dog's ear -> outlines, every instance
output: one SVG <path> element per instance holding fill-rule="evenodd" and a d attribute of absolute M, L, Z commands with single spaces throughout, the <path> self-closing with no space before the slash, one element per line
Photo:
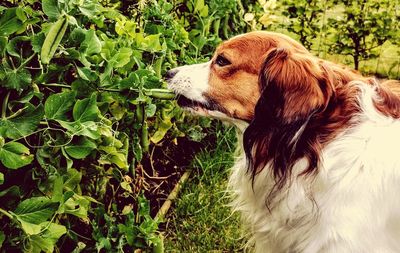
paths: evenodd
<path fill-rule="evenodd" d="M 261 92 L 261 96 L 255 107 L 255 116 L 244 134 L 244 146 L 249 163 L 249 170 L 253 173 L 253 177 L 269 163 L 272 167 L 275 178 L 279 184 L 283 184 L 291 168 L 299 158 L 306 156 L 309 160 L 310 170 L 318 164 L 317 148 L 309 138 L 316 138 L 308 127 L 311 119 L 326 108 L 329 98 L 332 93 L 332 80 L 327 70 L 322 63 L 312 56 L 307 54 L 292 53 L 288 49 L 276 48 L 268 53 L 259 75 L 259 88 Z"/>
<path fill-rule="evenodd" d="M 259 76 L 259 83 L 261 91 L 261 98 L 257 106 L 259 117 L 266 109 L 272 118 L 287 123 L 293 122 L 301 118 L 305 118 L 311 113 L 319 108 L 323 107 L 327 102 L 326 98 L 328 94 L 329 90 L 328 86 L 330 82 L 329 77 L 321 64 L 313 57 L 304 53 L 300 54 L 292 53 L 287 49 L 281 48 L 277 48 L 268 53 Z"/>

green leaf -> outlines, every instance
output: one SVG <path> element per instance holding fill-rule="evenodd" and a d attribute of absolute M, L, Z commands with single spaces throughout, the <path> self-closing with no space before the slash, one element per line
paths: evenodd
<path fill-rule="evenodd" d="M 20 53 L 21 47 L 21 43 L 18 42 L 30 41 L 31 39 L 30 37 L 26 36 L 17 36 L 10 40 L 6 48 L 8 54 L 18 58 L 21 58 Z"/>
<path fill-rule="evenodd" d="M 83 79 L 87 81 L 95 81 L 98 77 L 97 73 L 93 71 L 89 68 L 85 67 L 77 67 L 77 69 L 79 76 Z"/>
<path fill-rule="evenodd" d="M 66 233 L 67 231 L 65 226 L 54 223 L 45 222 L 40 224 L 41 229 L 46 229 L 42 234 L 38 235 L 36 234 L 29 237 L 29 245 L 33 253 L 34 252 L 53 252 L 56 244 L 60 237 Z"/>
<path fill-rule="evenodd" d="M 32 48 L 35 53 L 40 53 L 42 48 L 42 46 L 45 40 L 46 35 L 42 32 L 41 32 L 37 34 L 36 33 L 33 37 L 32 35 L 31 45 L 32 43 Z"/>
<path fill-rule="evenodd" d="M 91 19 L 95 19 L 98 12 L 97 7 L 94 3 L 91 3 L 91 1 L 85 1 L 84 0 L 83 5 L 79 5 L 78 7 L 82 14 L 86 16 Z"/>
<path fill-rule="evenodd" d="M 161 51 L 162 49 L 162 47 L 160 43 L 160 35 L 162 34 L 152 34 L 154 35 L 149 35 L 145 37 L 141 44 L 141 47 L 142 45 L 143 49 L 148 50 L 153 52 L 156 51 Z"/>
<path fill-rule="evenodd" d="M 168 118 L 160 122 L 160 123 L 157 130 L 151 138 L 150 138 L 153 143 L 157 143 L 162 140 L 167 132 L 172 126 L 171 120 Z"/>
<path fill-rule="evenodd" d="M 63 179 L 61 176 L 57 176 L 54 181 L 53 184 L 52 198 L 50 199 L 54 202 L 62 202 L 63 200 Z"/>
<path fill-rule="evenodd" d="M 94 30 L 89 30 L 85 32 L 85 39 L 82 43 L 80 47 L 80 50 L 84 50 L 83 51 L 86 55 L 90 56 L 94 54 L 99 54 L 101 51 L 102 47 L 101 42 L 97 36 Z"/>
<path fill-rule="evenodd" d="M 16 32 L 23 27 L 23 24 L 17 15 L 17 9 L 19 8 L 9 8 L 11 9 L 6 9 L 4 14 L 1 15 L 0 22 L 0 36 L 7 36 L 12 34 Z"/>
<path fill-rule="evenodd" d="M 75 169 L 72 168 L 67 170 L 67 175 L 64 181 L 64 186 L 67 190 L 72 191 L 78 186 L 80 182 L 83 174 Z"/>
<path fill-rule="evenodd" d="M 75 96 L 75 92 L 74 92 L 69 91 L 65 92 L 54 94 L 48 97 L 45 103 L 45 107 L 44 108 L 45 114 L 48 119 L 65 120 L 67 120 L 67 113 L 72 110 L 74 103 Z"/>
<path fill-rule="evenodd" d="M 27 222 L 23 220 L 19 220 L 20 223 L 23 231 L 27 234 L 30 235 L 35 235 L 40 233 L 42 229 L 43 228 L 39 225 Z"/>
<path fill-rule="evenodd" d="M 73 116 L 74 120 L 82 122 L 90 121 L 94 121 L 98 119 L 99 111 L 96 100 L 97 98 L 96 94 L 92 94 L 90 98 L 86 98 L 82 100 L 78 100 L 75 104 L 74 108 L 73 109 Z"/>
<path fill-rule="evenodd" d="M 43 0 L 42 3 L 42 7 L 43 11 L 49 18 L 50 19 L 54 20 L 58 18 L 61 15 L 57 5 L 57 0 Z"/>
<path fill-rule="evenodd" d="M 93 142 L 86 138 L 82 137 L 75 144 L 71 144 L 65 147 L 65 150 L 70 157 L 77 159 L 82 159 L 86 157 L 97 147 L 96 143 Z"/>
<path fill-rule="evenodd" d="M 1 171 L 0 173 L 0 184 L 1 186 L 4 182 L 4 175 Z M 0 246 L 1 248 L 1 244 L 0 242 Z"/>
<path fill-rule="evenodd" d="M 123 118 L 127 111 L 126 107 L 122 106 L 117 102 L 113 102 L 109 107 L 109 109 L 111 113 L 116 120 L 121 120 Z"/>
<path fill-rule="evenodd" d="M 44 227 L 39 224 L 46 221 L 52 217 L 57 209 L 58 205 L 57 203 L 52 202 L 49 198 L 45 197 L 32 197 L 21 202 L 17 207 L 13 213 L 15 217 L 21 224 L 22 228 L 26 234 L 31 235 L 39 234 Z"/>
<path fill-rule="evenodd" d="M 83 123 L 79 121 L 72 122 L 68 122 L 59 120 L 56 121 L 63 127 L 68 130 L 68 132 L 72 135 L 86 136 L 93 139 L 97 139 L 101 137 L 100 133 L 98 131 L 98 126 L 95 122 L 91 121 L 83 122 Z"/>
<path fill-rule="evenodd" d="M 121 48 L 114 56 L 111 61 L 112 62 L 114 67 L 116 68 L 120 68 L 124 66 L 129 63 L 131 59 L 130 59 L 133 52 L 132 51 L 130 48 Z"/>
<path fill-rule="evenodd" d="M 0 150 L 0 160 L 4 166 L 10 169 L 16 169 L 20 168 L 29 164 L 33 161 L 34 157 L 30 153 L 28 148 L 22 144 L 17 142 L 7 142 Z"/>
<path fill-rule="evenodd" d="M 79 194 L 75 194 L 73 197 L 68 199 L 65 203 L 65 213 L 74 215 L 85 220 L 87 220 L 88 219 L 87 214 L 89 208 L 90 202 L 88 199 L 83 196 L 77 195 Z"/>
<path fill-rule="evenodd" d="M 8 69 L 8 71 L 6 71 L 6 77 L 4 81 L 0 82 L 0 86 L 7 88 L 18 90 L 22 90 L 28 87 L 29 84 L 31 83 L 32 79 L 31 75 L 29 71 L 23 68 L 21 69 Z"/>
<path fill-rule="evenodd" d="M 118 86 L 121 89 L 137 88 L 140 87 L 140 79 L 138 75 L 134 72 L 131 72 L 128 77 L 121 80 Z"/>
<path fill-rule="evenodd" d="M 18 217 L 19 220 L 23 220 L 30 223 L 35 224 L 39 224 L 48 220 L 54 213 L 57 209 L 58 204 L 53 202 L 49 198 L 45 197 L 32 197 L 21 202 L 17 207 L 13 213 Z"/>
<path fill-rule="evenodd" d="M 197 0 L 195 1 L 194 12 L 200 11 L 199 12 L 203 9 L 205 5 L 204 0 Z"/>
<path fill-rule="evenodd" d="M 43 117 L 44 113 L 42 104 L 35 108 L 30 104 L 28 104 L 26 109 L 20 115 L 10 119 L 0 119 L 0 136 L 6 137 L 11 139 L 15 139 L 32 134 L 37 128 L 39 124 Z"/>

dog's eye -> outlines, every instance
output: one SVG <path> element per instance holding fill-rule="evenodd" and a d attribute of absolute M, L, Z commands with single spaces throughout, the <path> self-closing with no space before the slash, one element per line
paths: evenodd
<path fill-rule="evenodd" d="M 215 61 L 217 65 L 219 65 L 221 67 L 226 66 L 231 64 L 231 62 L 227 59 L 221 55 L 218 55 L 216 61 Z"/>

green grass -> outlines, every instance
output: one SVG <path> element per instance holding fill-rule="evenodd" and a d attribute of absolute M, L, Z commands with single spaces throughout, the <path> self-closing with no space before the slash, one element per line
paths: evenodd
<path fill-rule="evenodd" d="M 190 178 L 183 188 L 173 210 L 171 210 L 166 225 L 165 252 L 243 252 L 244 240 L 243 240 L 237 215 L 232 214 L 229 205 L 229 195 L 226 191 L 226 187 L 229 170 L 233 163 L 233 153 L 235 149 L 235 132 L 233 128 L 225 128 L 223 129 L 216 129 L 217 137 L 217 144 L 215 149 L 204 151 L 198 154 L 194 160 L 192 173 Z"/>

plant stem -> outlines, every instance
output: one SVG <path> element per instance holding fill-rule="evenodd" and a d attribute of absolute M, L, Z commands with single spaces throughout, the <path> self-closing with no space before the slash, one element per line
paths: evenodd
<path fill-rule="evenodd" d="M 0 209 L 0 213 L 1 213 L 7 216 L 8 218 L 13 219 L 13 217 L 10 213 L 5 210 L 1 208 Z"/>
<path fill-rule="evenodd" d="M 16 117 L 20 115 L 24 110 L 28 108 L 27 106 L 18 110 L 13 114 L 8 117 L 5 118 L 7 119 L 11 119 Z"/>
<path fill-rule="evenodd" d="M 35 53 L 33 54 L 29 57 L 23 62 L 21 64 L 17 69 L 17 71 L 24 67 L 29 61 L 33 59 L 33 57 L 37 54 Z"/>
<path fill-rule="evenodd" d="M 2 108 L 2 112 L 1 116 L 3 120 L 4 119 L 6 118 L 6 112 L 9 98 L 11 91 L 8 91 L 5 98 L 3 102 Z"/>
<path fill-rule="evenodd" d="M 67 88 L 71 89 L 71 86 L 62 84 L 52 83 L 43 83 L 40 85 L 51 87 L 58 87 Z"/>

